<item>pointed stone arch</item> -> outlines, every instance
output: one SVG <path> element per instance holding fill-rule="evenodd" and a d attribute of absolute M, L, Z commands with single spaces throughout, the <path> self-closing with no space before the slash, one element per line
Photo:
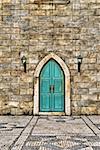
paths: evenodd
<path fill-rule="evenodd" d="M 70 92 L 70 74 L 69 69 L 65 63 L 60 57 L 53 53 L 50 53 L 50 54 L 46 56 L 40 61 L 35 70 L 34 75 L 34 106 L 33 111 L 34 115 L 39 115 L 39 78 L 41 70 L 46 63 L 51 59 L 53 59 L 59 64 L 63 71 L 65 76 L 65 115 L 70 115 L 71 113 L 71 107 Z"/>

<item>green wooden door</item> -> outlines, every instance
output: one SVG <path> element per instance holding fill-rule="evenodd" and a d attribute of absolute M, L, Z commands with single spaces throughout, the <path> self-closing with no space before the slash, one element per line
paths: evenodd
<path fill-rule="evenodd" d="M 40 112 L 64 112 L 64 76 L 63 72 L 61 68 L 58 64 L 57 62 L 52 59 L 43 67 L 43 68 L 40 74 Z"/>

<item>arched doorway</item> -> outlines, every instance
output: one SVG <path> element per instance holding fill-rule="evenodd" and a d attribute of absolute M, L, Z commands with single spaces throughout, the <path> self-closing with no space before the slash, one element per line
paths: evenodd
<path fill-rule="evenodd" d="M 59 65 L 54 59 L 50 59 L 43 67 L 41 71 L 40 75 L 39 79 L 40 78 L 39 86 L 40 88 L 39 93 L 40 95 L 39 108 L 40 106 L 39 111 L 42 112 L 64 112 L 64 90 L 65 92 L 64 87 L 64 75 L 63 71 Z"/>
<path fill-rule="evenodd" d="M 43 114 L 48 114 L 48 112 L 52 114 L 51 112 L 53 112 L 53 115 L 57 115 L 56 111 L 57 113 L 58 111 L 58 115 L 60 114 L 59 112 L 64 112 L 66 116 L 71 114 L 71 109 L 70 102 L 71 104 L 70 95 L 70 73 L 68 68 L 62 59 L 53 53 L 50 53 L 50 54 L 44 57 L 37 66 L 34 75 L 34 106 L 33 111 L 34 115 L 38 115 L 42 113 Z M 51 63 L 52 60 L 53 69 L 55 66 L 56 69 L 53 70 L 56 70 L 58 75 L 59 73 L 60 75 L 60 79 L 63 83 L 64 84 L 58 83 L 62 86 L 63 86 L 61 91 L 60 92 L 62 93 L 59 93 L 59 97 L 63 96 L 61 97 L 63 98 L 59 98 L 59 102 L 57 102 L 55 99 L 55 102 L 49 102 L 50 101 L 48 97 L 48 101 L 47 107 L 44 99 L 44 104 L 41 103 L 40 105 L 41 99 L 42 101 L 41 94 L 42 90 L 45 90 L 39 87 L 42 86 L 43 83 L 40 84 L 41 80 L 41 76 L 42 77 L 44 73 L 43 73 L 46 68 L 47 68 L 46 72 L 49 69 L 52 73 L 52 70 L 50 70 L 50 67 L 48 67 Z M 54 90 L 55 90 L 54 88 L 55 84 L 50 84 L 49 82 L 51 82 L 51 83 L 55 81 L 53 80 L 52 82 L 50 81 L 48 81 L 48 87 L 49 92 L 51 92 L 56 98 L 56 93 L 53 94 Z M 56 104 L 56 108 L 54 108 L 54 103 L 59 103 L 60 107 Z M 60 87 L 59 86 L 58 84 L 56 88 Z M 45 111 L 43 108 L 45 105 Z M 51 75 L 50 80 L 51 80 L 52 76 Z M 53 75 L 55 76 L 54 73 Z M 46 83 L 45 85 L 47 86 Z M 47 87 L 45 87 L 46 88 L 47 90 Z M 63 90 L 64 88 L 64 92 Z M 41 110 L 40 108 L 41 106 Z"/>

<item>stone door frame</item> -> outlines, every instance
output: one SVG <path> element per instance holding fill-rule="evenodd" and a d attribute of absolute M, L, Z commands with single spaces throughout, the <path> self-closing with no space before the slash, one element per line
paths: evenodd
<path fill-rule="evenodd" d="M 50 54 L 46 56 L 40 61 L 35 70 L 34 75 L 34 102 L 33 113 L 34 115 L 38 115 L 40 114 L 39 109 L 39 79 L 41 70 L 46 63 L 51 59 L 53 59 L 58 62 L 58 63 L 61 67 L 64 73 L 65 77 L 65 115 L 70 115 L 71 113 L 71 106 L 70 91 L 70 74 L 69 69 L 63 60 L 55 54 L 54 53 L 50 53 Z M 41 114 L 45 114 L 45 115 L 49 113 L 44 112 L 44 113 Z M 55 115 L 55 113 L 52 114 Z M 58 114 L 59 116 L 59 113 Z"/>

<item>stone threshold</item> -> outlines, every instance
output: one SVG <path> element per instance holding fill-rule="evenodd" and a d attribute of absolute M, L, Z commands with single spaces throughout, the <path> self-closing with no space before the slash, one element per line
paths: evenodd
<path fill-rule="evenodd" d="M 63 116 L 61 115 L 65 116 L 65 113 L 63 112 L 39 112 L 39 115 L 48 116 L 46 115 L 57 116 Z"/>

